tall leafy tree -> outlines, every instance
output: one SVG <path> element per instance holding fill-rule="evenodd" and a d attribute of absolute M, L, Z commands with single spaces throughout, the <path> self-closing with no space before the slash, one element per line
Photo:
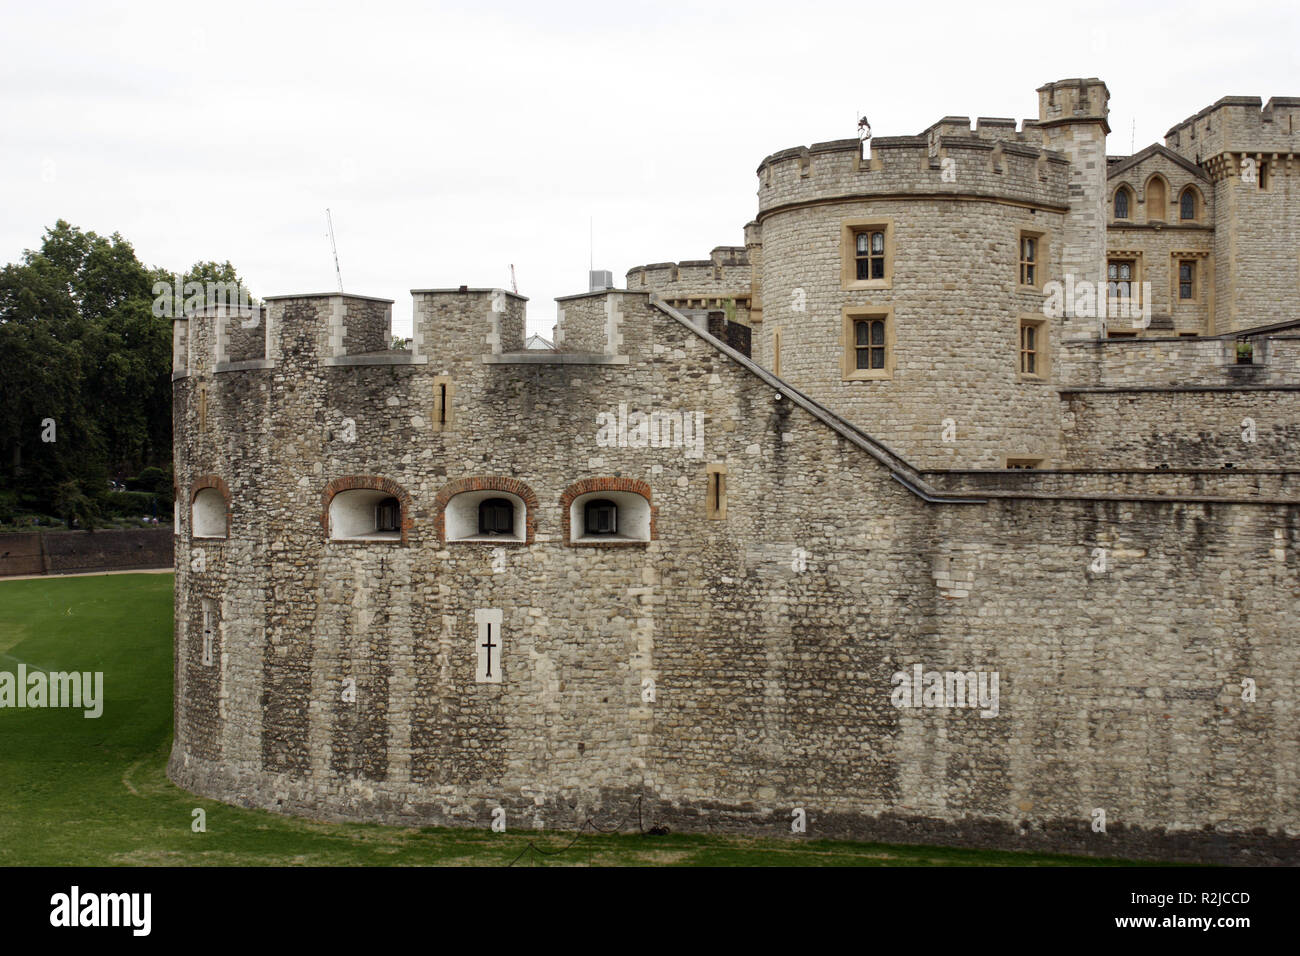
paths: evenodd
<path fill-rule="evenodd" d="M 32 510 L 75 516 L 81 523 L 91 520 L 112 479 L 120 479 L 150 467 L 169 468 L 171 456 L 171 316 L 155 314 L 155 282 L 174 283 L 172 273 L 140 264 L 132 246 L 117 233 L 104 238 L 60 220 L 44 234 L 40 249 L 26 251 L 21 262 L 0 267 L 0 492 L 8 492 Z M 229 261 L 196 263 L 181 276 L 182 282 L 242 282 Z"/>

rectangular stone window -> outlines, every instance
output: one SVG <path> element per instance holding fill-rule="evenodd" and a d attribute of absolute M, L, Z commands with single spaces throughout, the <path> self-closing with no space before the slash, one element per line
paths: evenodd
<path fill-rule="evenodd" d="M 1005 468 L 1012 470 L 1022 470 L 1035 469 L 1040 467 L 1042 463 L 1042 458 L 1016 457 L 1007 457 Z"/>
<path fill-rule="evenodd" d="M 876 370 L 884 368 L 886 348 L 885 341 L 885 320 L 881 318 L 863 318 L 854 320 L 856 370 Z"/>
<path fill-rule="evenodd" d="M 375 532 L 399 532 L 401 527 L 401 513 L 400 504 L 396 498 L 388 497 L 376 504 Z"/>
<path fill-rule="evenodd" d="M 1111 298 L 1126 299 L 1131 298 L 1133 282 L 1137 281 L 1136 260 L 1130 259 L 1108 259 L 1107 274 L 1109 291 Z"/>
<path fill-rule="evenodd" d="M 1018 324 L 1018 373 L 1021 380 L 1042 381 L 1048 379 L 1049 367 L 1048 337 L 1049 327 L 1045 319 L 1038 317 L 1022 317 Z"/>
<path fill-rule="evenodd" d="M 1048 242 L 1046 233 L 1032 230 L 1020 230 L 1018 234 L 1018 285 L 1023 290 L 1041 290 L 1043 285 Z"/>
<path fill-rule="evenodd" d="M 726 465 L 722 463 L 706 465 L 707 483 L 706 514 L 709 519 L 721 520 L 726 518 Z"/>
<path fill-rule="evenodd" d="M 1180 301 L 1193 301 L 1197 299 L 1196 281 L 1197 277 L 1197 261 L 1192 259 L 1177 260 L 1178 274 L 1178 297 Z"/>
<path fill-rule="evenodd" d="M 857 280 L 883 279 L 885 259 L 885 235 L 883 229 L 859 231 L 855 233 L 855 259 Z"/>
<path fill-rule="evenodd" d="M 894 249 L 893 219 L 875 220 L 850 220 L 842 223 L 841 240 L 841 284 L 843 289 L 892 289 Z"/>
<path fill-rule="evenodd" d="M 843 314 L 843 380 L 892 379 L 895 362 L 894 322 L 891 308 L 845 307 Z"/>
<path fill-rule="evenodd" d="M 782 328 L 776 327 L 773 333 L 773 352 L 772 369 L 774 375 L 781 376 L 781 370 Z"/>

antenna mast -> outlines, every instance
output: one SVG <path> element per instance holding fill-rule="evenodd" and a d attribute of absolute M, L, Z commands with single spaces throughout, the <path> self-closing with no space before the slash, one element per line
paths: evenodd
<path fill-rule="evenodd" d="M 326 209 L 327 214 L 328 234 L 330 239 L 336 271 L 339 292 L 343 293 L 343 286 L 339 264 L 331 214 L 329 208 Z"/>

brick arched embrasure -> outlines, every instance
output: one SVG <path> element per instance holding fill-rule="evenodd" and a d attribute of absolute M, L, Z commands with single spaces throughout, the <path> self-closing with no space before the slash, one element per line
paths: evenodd
<path fill-rule="evenodd" d="M 515 495 L 525 503 L 526 511 L 525 520 L 525 544 L 532 544 L 535 536 L 536 513 L 539 501 L 530 486 L 515 478 L 494 476 L 476 476 L 450 482 L 439 491 L 434 501 L 435 529 L 439 543 L 446 543 L 445 520 L 445 508 L 453 497 L 464 492 L 483 491 L 502 491 Z"/>
<path fill-rule="evenodd" d="M 231 524 L 231 496 L 226 482 L 219 475 L 204 475 L 197 477 L 191 484 L 189 494 L 189 513 L 187 517 L 190 523 L 189 531 L 193 535 L 193 503 L 199 491 L 209 488 L 214 488 L 222 494 L 225 504 L 226 532 L 226 538 L 230 538 Z"/>
<path fill-rule="evenodd" d="M 368 490 L 381 491 L 398 499 L 401 506 L 401 542 L 404 546 L 408 541 L 408 533 L 413 526 L 411 509 L 412 499 L 408 492 L 401 486 L 390 479 L 379 476 L 353 475 L 336 478 L 328 483 L 322 493 L 322 503 L 321 524 L 327 539 L 329 539 L 329 510 L 333 497 L 340 492 L 354 490 Z"/>
<path fill-rule="evenodd" d="M 563 544 L 572 546 L 570 512 L 572 503 L 577 497 L 591 492 L 608 491 L 631 492 L 644 497 L 650 506 L 650 525 L 649 532 L 650 540 L 657 540 L 657 509 L 653 503 L 651 488 L 646 482 L 630 478 L 599 477 L 584 479 L 571 485 L 562 492 L 560 503 L 563 526 Z M 585 546 L 594 546 L 591 542 Z"/>

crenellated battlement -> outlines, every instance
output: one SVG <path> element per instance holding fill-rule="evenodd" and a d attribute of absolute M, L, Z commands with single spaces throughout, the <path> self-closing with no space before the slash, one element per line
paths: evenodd
<path fill-rule="evenodd" d="M 1008 200 L 1062 211 L 1068 204 L 1069 161 L 1064 153 L 1047 149 L 1031 141 L 1028 132 L 1014 130 L 1014 121 L 982 119 L 973 131 L 966 117 L 948 117 L 918 136 L 879 137 L 864 144 L 853 138 L 786 149 L 770 155 L 758 166 L 760 219 L 776 207 L 848 196 L 894 198 L 950 195 Z"/>
<path fill-rule="evenodd" d="M 1104 134 L 1109 134 L 1108 113 L 1109 92 L 1105 83 L 1096 77 L 1088 78 L 1071 78 L 1047 83 L 1037 89 L 1039 100 L 1039 120 L 1033 125 L 1040 129 L 1069 124 L 1099 124 Z"/>
<path fill-rule="evenodd" d="M 1300 147 L 1300 97 L 1271 97 L 1266 105 L 1259 97 L 1227 96 L 1172 127 L 1166 132 L 1166 146 L 1198 164 L 1225 153 L 1282 153 L 1289 159 Z"/>
<path fill-rule="evenodd" d="M 525 315 L 527 298 L 511 291 L 497 288 L 471 288 L 464 286 L 455 289 L 413 289 L 414 336 L 420 341 L 428 354 L 439 356 L 477 351 L 486 354 L 499 354 L 520 351 L 525 348 Z"/>
<path fill-rule="evenodd" d="M 173 379 L 182 378 L 192 374 L 206 374 L 274 365 L 270 357 L 275 351 L 270 332 L 270 309 L 263 305 L 240 307 L 214 305 L 202 308 L 173 320 Z"/>
<path fill-rule="evenodd" d="M 413 334 L 401 347 L 393 347 L 391 299 L 342 293 L 293 294 L 267 297 L 262 305 L 243 310 L 212 306 L 173 320 L 173 379 L 280 366 L 387 366 L 428 364 L 430 352 L 473 351 L 487 354 L 523 350 L 525 297 L 500 289 L 412 289 L 414 304 Z"/>
<path fill-rule="evenodd" d="M 968 116 L 945 116 L 920 134 L 930 141 L 939 137 L 950 136 L 1025 143 L 1032 146 L 1041 146 L 1041 136 L 1036 127 L 1036 120 L 1025 119 L 1022 126 L 1018 129 L 1018 121 L 1013 118 L 993 117 L 978 117 L 973 126 Z"/>
<path fill-rule="evenodd" d="M 754 273 L 748 247 L 744 246 L 718 246 L 712 250 L 708 259 L 658 263 L 632 267 L 626 274 L 627 289 L 655 291 L 669 306 L 686 311 L 733 309 L 732 319 L 748 325 L 750 318 Z"/>
<path fill-rule="evenodd" d="M 658 288 L 667 283 L 708 283 L 733 281 L 740 275 L 748 279 L 750 267 L 750 260 L 745 246 L 718 246 L 711 250 L 709 259 L 654 263 L 630 267 L 626 272 L 628 288 L 647 285 Z"/>

